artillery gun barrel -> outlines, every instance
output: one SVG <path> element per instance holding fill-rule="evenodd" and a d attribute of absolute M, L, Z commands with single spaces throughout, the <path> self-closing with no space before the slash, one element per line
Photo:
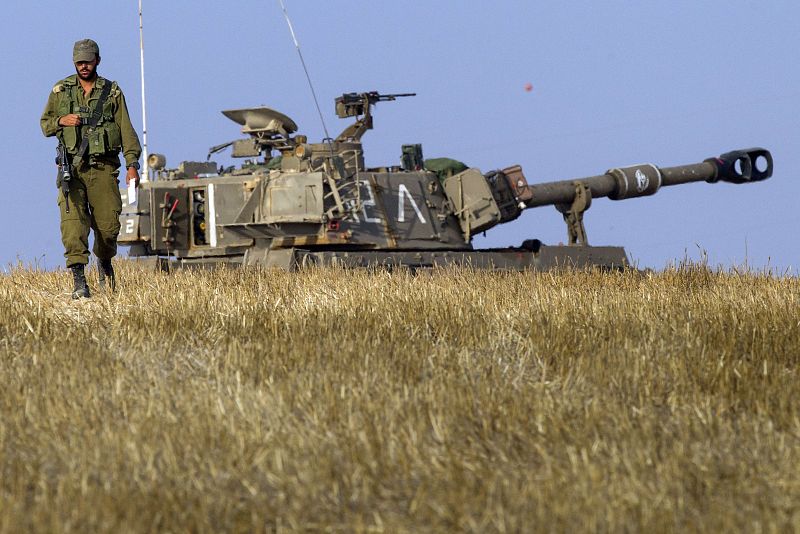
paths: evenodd
<path fill-rule="evenodd" d="M 527 186 L 525 207 L 532 207 L 569 204 L 576 198 L 576 188 L 584 187 L 588 189 L 592 198 L 606 197 L 616 200 L 652 195 L 664 186 L 670 186 L 702 181 L 713 183 L 721 180 L 726 182 L 739 184 L 760 181 L 769 178 L 773 171 L 773 160 L 769 151 L 760 147 L 729 152 L 715 158 L 710 158 L 701 163 L 661 168 L 651 164 L 644 164 L 612 169 L 604 174 L 572 180 L 549 182 Z"/>

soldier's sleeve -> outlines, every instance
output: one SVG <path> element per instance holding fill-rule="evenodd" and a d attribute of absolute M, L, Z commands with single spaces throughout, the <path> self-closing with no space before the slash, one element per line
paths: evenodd
<path fill-rule="evenodd" d="M 49 96 L 46 106 L 40 120 L 40 124 L 43 134 L 47 137 L 55 136 L 61 128 L 58 124 L 57 105 L 58 92 L 52 91 Z"/>
<path fill-rule="evenodd" d="M 126 166 L 138 161 L 141 155 L 142 150 L 137 133 L 134 129 L 130 119 L 124 95 L 120 89 L 117 98 L 117 103 L 114 120 L 120 128 L 122 141 L 122 152 L 125 159 Z"/>

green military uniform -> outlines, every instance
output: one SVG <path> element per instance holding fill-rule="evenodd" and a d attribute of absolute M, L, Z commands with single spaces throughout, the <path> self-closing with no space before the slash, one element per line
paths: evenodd
<path fill-rule="evenodd" d="M 97 126 L 90 135 L 88 148 L 81 167 L 74 168 L 70 188 L 68 214 L 64 197 L 59 190 L 58 199 L 61 215 L 61 232 L 67 267 L 87 264 L 89 257 L 88 238 L 90 228 L 94 230 L 94 252 L 99 260 L 109 260 L 116 255 L 116 243 L 120 228 L 119 218 L 121 203 L 118 178 L 120 165 L 119 152 L 124 155 L 126 166 L 135 164 L 141 155 L 141 145 L 131 123 L 124 96 L 116 83 L 98 76 L 90 93 L 86 96 L 75 74 L 57 83 L 50 94 L 41 119 L 41 127 L 45 136 L 57 136 L 64 143 L 73 162 L 84 134 L 85 126 L 96 107 L 104 84 L 112 84 L 110 93 L 103 106 L 102 114 Z M 58 123 L 60 117 L 74 113 L 81 117 L 81 127 L 62 127 Z"/>

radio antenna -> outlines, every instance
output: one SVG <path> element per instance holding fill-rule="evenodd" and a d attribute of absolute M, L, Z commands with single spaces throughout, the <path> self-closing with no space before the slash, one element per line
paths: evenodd
<path fill-rule="evenodd" d="M 327 141 L 331 139 L 319 104 L 315 90 L 312 82 L 297 39 L 285 5 L 284 0 L 278 0 L 281 7 L 290 32 L 297 51 L 311 91 L 314 102 L 320 118 Z"/>
<path fill-rule="evenodd" d="M 142 114 L 143 126 L 142 133 L 143 131 L 143 172 L 140 181 L 145 182 L 149 181 L 149 171 L 147 143 L 147 127 L 146 112 L 145 89 L 144 64 L 143 20 L 142 11 L 142 0 L 139 0 L 138 4 L 139 8 L 139 25 L 140 47 L 140 61 L 141 83 Z"/>

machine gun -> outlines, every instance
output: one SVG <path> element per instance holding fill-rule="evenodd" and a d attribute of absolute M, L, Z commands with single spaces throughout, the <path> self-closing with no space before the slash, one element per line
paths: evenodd
<path fill-rule="evenodd" d="M 71 165 L 69 159 L 69 155 L 63 142 L 60 140 L 57 146 L 56 164 L 58 168 L 57 175 L 57 185 L 61 190 L 64 196 L 65 202 L 65 209 L 66 213 L 70 213 L 69 202 L 69 198 L 71 175 Z"/>
<path fill-rule="evenodd" d="M 416 93 L 381 94 L 376 91 L 361 93 L 345 93 L 341 96 L 336 98 L 336 113 L 339 118 L 343 118 L 364 115 L 369 112 L 369 107 L 377 102 L 386 101 L 393 101 L 400 97 L 407 97 L 416 96 Z"/>
<path fill-rule="evenodd" d="M 340 118 L 357 117 L 356 122 L 345 129 L 336 139 L 336 141 L 358 141 L 366 131 L 373 128 L 371 108 L 375 103 L 383 101 L 393 101 L 401 97 L 407 97 L 416 96 L 416 93 L 381 94 L 375 91 L 360 93 L 345 93 L 341 96 L 335 99 L 336 114 Z"/>

